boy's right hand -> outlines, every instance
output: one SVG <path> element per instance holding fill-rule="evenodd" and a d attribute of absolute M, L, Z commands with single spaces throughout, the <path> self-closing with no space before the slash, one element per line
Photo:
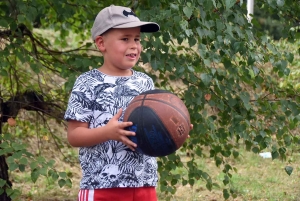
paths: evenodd
<path fill-rule="evenodd" d="M 107 128 L 110 132 L 108 133 L 108 137 L 110 140 L 114 140 L 119 141 L 123 143 L 127 146 L 133 151 L 135 151 L 135 148 L 138 146 L 127 137 L 129 136 L 134 136 L 135 134 L 134 132 L 125 130 L 125 128 L 130 126 L 134 123 L 130 122 L 120 122 L 118 121 L 122 114 L 122 109 L 120 109 L 117 114 L 110 119 L 106 126 Z"/>

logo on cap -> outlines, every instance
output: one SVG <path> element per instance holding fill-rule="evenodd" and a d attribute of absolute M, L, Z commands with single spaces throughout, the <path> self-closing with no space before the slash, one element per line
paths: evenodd
<path fill-rule="evenodd" d="M 135 12 L 134 14 L 132 10 L 129 12 L 125 10 L 123 12 L 124 16 L 129 17 L 127 16 L 132 15 L 136 17 L 137 17 L 135 14 Z"/>

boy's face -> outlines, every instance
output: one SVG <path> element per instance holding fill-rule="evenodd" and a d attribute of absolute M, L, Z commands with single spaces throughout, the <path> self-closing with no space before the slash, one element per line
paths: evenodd
<path fill-rule="evenodd" d="M 133 28 L 119 28 L 110 30 L 102 36 L 97 36 L 96 43 L 99 49 L 102 53 L 104 57 L 104 63 L 101 68 L 106 71 L 118 74 L 122 75 L 122 73 L 128 73 L 132 67 L 136 64 L 140 56 L 141 51 L 140 36 L 140 27 Z"/>

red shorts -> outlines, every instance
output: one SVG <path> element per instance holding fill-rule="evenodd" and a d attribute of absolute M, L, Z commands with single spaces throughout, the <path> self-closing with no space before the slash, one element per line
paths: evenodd
<path fill-rule="evenodd" d="M 138 188 L 119 188 L 97 189 L 81 189 L 79 192 L 78 197 L 78 201 L 157 201 L 156 191 L 155 187 L 142 187 Z"/>

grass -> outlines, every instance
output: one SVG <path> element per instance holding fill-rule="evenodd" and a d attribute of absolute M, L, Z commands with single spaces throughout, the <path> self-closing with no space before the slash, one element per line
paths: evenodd
<path fill-rule="evenodd" d="M 265 200 L 272 201 L 296 201 L 300 200 L 300 191 L 298 190 L 300 185 L 300 153 L 294 153 L 290 158 L 290 162 L 269 159 L 265 159 L 253 153 L 240 149 L 241 155 L 236 159 L 230 158 L 230 164 L 236 168 L 238 172 L 233 172 L 231 187 L 236 192 L 237 197 L 227 199 L 234 201 L 243 201 L 254 200 L 261 201 Z M 49 145 L 52 143 L 48 140 L 43 142 L 44 146 L 43 154 L 48 156 L 56 161 L 56 168 L 60 171 L 64 171 L 71 172 L 73 176 L 72 179 L 73 184 L 72 188 L 65 187 L 61 188 L 57 185 L 57 182 L 43 176 L 39 177 L 36 183 L 31 183 L 31 177 L 29 172 L 12 172 L 11 177 L 14 187 L 18 189 L 22 192 L 21 200 L 44 201 L 67 201 L 76 200 L 81 175 L 81 171 L 78 163 L 73 164 L 67 163 L 61 153 Z M 211 175 L 215 182 L 219 183 L 221 187 L 213 187 L 213 191 L 208 191 L 205 186 L 205 182 L 201 180 L 197 181 L 194 186 L 185 185 L 187 186 L 177 185 L 177 192 L 171 197 L 171 201 L 196 201 L 200 200 L 207 201 L 213 201 L 224 200 L 222 192 L 223 187 L 222 182 L 223 178 L 223 174 L 220 168 L 216 167 L 213 159 L 207 158 L 200 158 L 196 160 L 201 170 L 205 171 Z M 77 149 L 73 148 L 65 148 L 63 151 L 70 160 L 76 160 L 77 156 Z M 293 173 L 289 176 L 284 169 L 287 164 L 294 167 Z M 188 176 L 185 168 L 179 168 L 174 171 L 180 174 L 184 177 Z M 158 195 L 159 201 L 166 201 L 166 195 L 158 189 Z M 182 161 L 188 161 L 189 157 L 182 155 Z"/>
<path fill-rule="evenodd" d="M 287 163 L 279 160 L 265 159 L 253 153 L 247 152 L 241 148 L 242 155 L 236 160 L 231 161 L 237 169 L 237 173 L 233 173 L 231 187 L 237 193 L 237 197 L 235 199 L 231 198 L 228 200 L 243 201 L 250 200 L 289 201 L 295 201 L 300 200 L 300 192 L 297 190 L 300 184 L 299 177 L 300 176 L 299 169 L 299 162 L 300 156 L 298 153 L 293 156 L 295 161 L 291 165 L 295 168 L 293 172 L 290 176 L 286 173 L 284 169 Z M 177 193 L 173 196 L 172 201 L 183 200 L 191 201 L 202 200 L 212 201 L 217 200 L 224 200 L 222 193 L 222 184 L 219 188 L 215 188 L 211 191 L 207 190 L 203 181 L 198 181 L 193 187 L 189 186 L 177 186 Z M 210 159 L 199 159 L 200 167 L 211 175 L 221 185 L 223 178 L 222 170 L 215 166 L 214 161 Z M 163 194 L 159 192 L 159 200 L 164 200 Z M 186 172 L 182 172 L 181 170 L 176 170 L 185 177 Z"/>
<path fill-rule="evenodd" d="M 232 173 L 232 181 L 229 186 L 236 192 L 237 197 L 227 199 L 231 201 L 246 201 L 250 200 L 263 201 L 300 201 L 300 193 L 299 189 L 300 183 L 300 158 L 299 147 L 293 146 L 287 153 L 287 161 L 275 160 L 262 158 L 257 154 L 245 151 L 241 145 L 239 158 L 230 158 L 226 159 L 232 167 L 236 167 L 237 171 Z M 59 171 L 69 172 L 72 176 L 72 188 L 66 187 L 60 188 L 57 183 L 58 182 L 44 176 L 40 176 L 35 184 L 31 180 L 30 169 L 24 172 L 14 171 L 10 173 L 14 188 L 21 191 L 21 196 L 20 200 L 33 201 L 71 201 L 76 200 L 81 174 L 81 170 L 78 161 L 78 152 L 77 148 L 67 147 L 66 132 L 62 127 L 52 127 L 57 137 L 61 139 L 64 146 L 60 151 L 56 146 L 51 137 L 45 137 L 45 133 L 37 134 L 24 131 L 21 135 L 16 132 L 24 126 L 17 119 L 17 126 L 12 128 L 5 126 L 3 129 L 10 133 L 15 133 L 15 137 L 19 140 L 21 140 L 30 145 L 28 148 L 31 153 L 39 153 L 48 159 L 52 159 L 56 161 L 55 168 Z M 222 168 L 216 167 L 214 159 L 205 157 L 207 158 L 197 158 L 198 167 L 203 171 L 207 172 L 213 178 L 213 182 L 219 183 L 219 187 L 213 187 L 212 191 L 207 190 L 205 181 L 199 179 L 193 186 L 185 185 L 187 186 L 176 185 L 177 192 L 171 197 L 171 201 L 196 201 L 200 200 L 205 201 L 213 201 L 224 200 L 222 192 L 224 186 L 222 184 L 223 177 Z M 178 168 L 173 172 L 181 175 L 186 178 L 189 172 L 184 168 Z M 159 201 L 165 201 L 166 197 L 165 193 L 160 191 L 158 186 L 157 191 Z M 286 173 L 284 169 L 287 165 L 292 166 L 294 169 L 290 176 Z M 185 153 L 179 152 L 181 158 L 184 163 L 190 160 Z M 30 112 L 24 111 L 19 117 L 28 116 Z"/>

